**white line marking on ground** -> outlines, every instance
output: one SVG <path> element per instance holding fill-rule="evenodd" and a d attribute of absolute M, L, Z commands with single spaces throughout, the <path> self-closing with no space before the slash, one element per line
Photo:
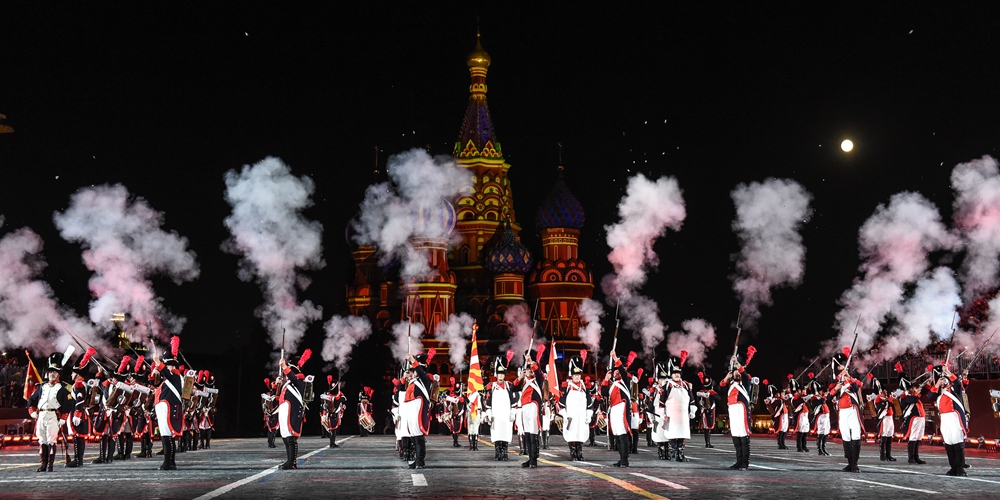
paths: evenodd
<path fill-rule="evenodd" d="M 578 463 L 589 465 L 597 467 L 606 467 L 603 465 L 594 463 L 583 461 L 578 461 Z"/>
<path fill-rule="evenodd" d="M 427 480 L 423 474 L 411 474 L 411 477 L 413 486 L 424 486 L 424 487 L 428 486 Z"/>
<path fill-rule="evenodd" d="M 890 484 L 851 478 L 846 478 L 847 480 L 862 483 L 905 490 L 918 492 L 930 494 L 938 494 L 939 492 L 935 491 L 906 487 Z"/>
<path fill-rule="evenodd" d="M 261 472 L 219 488 L 196 498 L 193 500 L 210 500 L 226 493 L 238 487 L 260 479 L 277 471 L 279 466 L 275 466 Z M 326 447 L 322 447 L 298 458 L 300 460 L 306 459 L 330 448 Z M 346 442 L 356 436 L 350 436 L 341 440 L 341 444 Z"/>
<path fill-rule="evenodd" d="M 690 489 L 685 486 L 662 479 L 644 474 L 638 473 L 633 472 L 632 475 L 644 478 L 667 486 L 679 490 L 685 490 Z"/>
<path fill-rule="evenodd" d="M 550 457 L 557 457 L 557 455 L 552 453 L 544 452 L 540 452 L 541 455 L 544 455 Z"/>
<path fill-rule="evenodd" d="M 100 482 L 123 481 L 130 480 L 135 481 L 136 477 L 128 476 L 126 477 L 92 478 L 67 477 L 65 478 L 49 478 L 43 479 L 39 478 L 23 479 L 18 479 L 0 480 L 0 483 L 30 483 L 53 482 Z M 176 478 L 166 478 L 166 479 L 179 481 L 186 479 L 178 477 Z"/>
<path fill-rule="evenodd" d="M 754 464 L 750 464 L 749 463 L 750 467 L 759 468 L 770 470 L 785 470 L 783 469 L 782 469 Z"/>
<path fill-rule="evenodd" d="M 876 466 L 864 466 L 862 467 L 879 469 L 896 472 L 900 472 L 912 474 L 940 477 L 959 479 L 996 484 L 1000 484 L 1000 481 L 993 481 L 979 478 L 964 476 L 942 476 L 939 474 L 920 471 L 913 471 L 901 469 Z"/>

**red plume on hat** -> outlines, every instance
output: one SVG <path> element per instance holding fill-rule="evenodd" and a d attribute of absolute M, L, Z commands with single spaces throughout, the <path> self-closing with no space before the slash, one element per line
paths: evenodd
<path fill-rule="evenodd" d="M 118 373 L 122 373 L 126 371 L 131 360 L 130 356 L 126 355 L 127 356 L 124 356 L 119 367 L 117 371 Z"/>
<path fill-rule="evenodd" d="M 814 379 L 815 377 L 815 376 L 814 372 L 809 371 L 807 375 L 810 380 Z"/>
<path fill-rule="evenodd" d="M 747 348 L 746 362 L 743 366 L 749 365 L 752 359 L 755 355 L 757 351 L 758 350 L 752 345 Z"/>
<path fill-rule="evenodd" d="M 849 356 L 851 352 L 851 348 L 849 346 L 845 346 L 842 350 L 843 355 L 845 356 Z"/>
<path fill-rule="evenodd" d="M 897 373 L 901 373 L 904 371 L 903 367 L 900 362 L 896 362 L 894 366 L 894 368 Z"/>
<path fill-rule="evenodd" d="M 870 371 L 867 375 L 867 378 L 870 382 L 874 377 L 873 372 L 872 374 Z"/>
<path fill-rule="evenodd" d="M 790 380 L 792 380 L 794 377 L 794 375 L 790 373 L 787 375 L 787 379 Z"/>
<path fill-rule="evenodd" d="M 649 377 L 647 380 L 647 381 L 649 385 L 653 385 L 654 384 L 654 380 L 653 377 Z"/>
<path fill-rule="evenodd" d="M 641 379 L 643 372 L 643 368 L 640 367 L 637 371 L 637 378 L 639 378 Z"/>
<path fill-rule="evenodd" d="M 433 358 L 435 357 L 436 353 L 436 349 L 431 347 L 428 351 L 427 358 L 427 363 L 430 363 Z"/>
<path fill-rule="evenodd" d="M 511 349 L 509 349 L 506 353 L 506 361 L 509 363 L 513 357 L 514 355 L 514 351 Z"/>
<path fill-rule="evenodd" d="M 546 348 L 545 344 L 538 344 L 536 354 L 535 360 L 536 364 L 541 364 L 542 362 L 542 358 Z"/>
<path fill-rule="evenodd" d="M 767 379 L 763 379 L 765 380 L 762 380 L 762 384 L 765 386 L 769 385 L 769 383 Z"/>
<path fill-rule="evenodd" d="M 933 364 L 928 364 L 926 368 L 928 372 L 929 371 L 933 371 Z"/>
<path fill-rule="evenodd" d="M 374 391 L 371 387 L 365 386 L 364 389 L 365 394 L 370 398 L 373 396 Z"/>
<path fill-rule="evenodd" d="M 456 380 L 454 376 L 451 376 L 449 380 L 452 387 L 454 387 L 456 383 Z"/>
<path fill-rule="evenodd" d="M 393 378 L 392 381 L 393 386 L 395 386 L 399 385 L 400 382 L 398 378 Z"/>
<path fill-rule="evenodd" d="M 626 365 L 626 369 L 628 369 L 632 363 L 633 363 L 637 356 L 637 353 L 634 351 L 630 351 L 628 355 Z"/>
<path fill-rule="evenodd" d="M 83 356 L 80 361 L 78 368 L 82 368 L 86 366 L 90 360 L 96 353 L 96 349 L 93 347 L 88 347 L 88 348 Z"/>
<path fill-rule="evenodd" d="M 333 375 L 327 375 L 327 377 L 328 385 L 331 386 L 333 385 Z"/>
<path fill-rule="evenodd" d="M 172 336 L 171 341 L 170 339 L 171 352 L 174 357 L 178 356 L 179 351 L 180 339 L 178 336 Z"/>
<path fill-rule="evenodd" d="M 582 349 L 580 352 L 581 364 L 585 365 L 588 353 L 586 349 Z"/>
<path fill-rule="evenodd" d="M 685 363 L 689 356 L 689 352 L 686 350 L 681 350 L 680 353 L 680 366 L 683 367 Z"/>
<path fill-rule="evenodd" d="M 704 383 L 704 373 L 700 371 L 697 374 L 698 377 L 701 383 Z"/>
<path fill-rule="evenodd" d="M 271 387 L 271 382 L 269 378 L 265 377 L 264 382 L 265 386 L 269 388 Z"/>
<path fill-rule="evenodd" d="M 589 375 L 587 376 L 585 376 L 584 380 L 586 384 L 589 384 L 591 379 L 590 379 Z"/>
<path fill-rule="evenodd" d="M 310 349 L 305 349 L 298 361 L 297 366 L 301 369 L 302 366 L 311 358 L 312 354 L 312 350 Z"/>

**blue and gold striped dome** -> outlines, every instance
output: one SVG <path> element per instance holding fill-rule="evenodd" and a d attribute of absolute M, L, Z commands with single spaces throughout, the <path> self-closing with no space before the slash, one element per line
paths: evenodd
<path fill-rule="evenodd" d="M 583 207 L 570 191 L 560 172 L 554 187 L 540 207 L 536 215 L 536 230 L 555 228 L 582 229 L 585 218 Z"/>
<path fill-rule="evenodd" d="M 504 234 L 494 248 L 489 252 L 485 264 L 488 269 L 495 274 L 508 273 L 525 274 L 530 271 L 532 262 L 530 253 L 526 247 L 520 243 L 514 233 L 508 219 L 504 223 Z"/>

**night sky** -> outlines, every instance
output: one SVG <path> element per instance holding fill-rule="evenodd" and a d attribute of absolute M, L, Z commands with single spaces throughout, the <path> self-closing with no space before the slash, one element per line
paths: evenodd
<path fill-rule="evenodd" d="M 596 10 L 579 5 L 522 8 L 498 2 L 375 4 L 332 1 L 295 8 L 240 2 L 195 7 L 99 6 L 42 2 L 0 6 L 4 26 L 0 51 L 0 111 L 16 133 L 0 135 L 0 211 L 7 220 L 0 234 L 28 225 L 45 240 L 46 279 L 60 300 L 85 317 L 90 294 L 79 245 L 61 239 L 51 219 L 80 187 L 118 182 L 165 214 L 165 228 L 188 238 L 202 268 L 199 280 L 178 286 L 166 278 L 153 283 L 168 310 L 188 318 L 183 347 L 195 364 L 222 372 L 229 391 L 242 374 L 242 433 L 252 431 L 268 347 L 254 310 L 263 300 L 257 285 L 237 280 L 237 257 L 219 250 L 228 233 L 222 222 L 231 210 L 223 198 L 223 172 L 275 155 L 316 182 L 315 204 L 305 215 L 324 224 L 324 270 L 307 273 L 314 281 L 300 296 L 323 306 L 325 319 L 346 312 L 345 286 L 353 270 L 343 232 L 374 176 L 376 145 L 380 170 L 390 155 L 415 147 L 450 155 L 468 99 L 469 74 L 464 61 L 474 44 L 478 15 L 483 45 L 493 59 L 487 80 L 490 110 L 510 171 L 522 240 L 535 254 L 541 251 L 533 216 L 555 179 L 561 141 L 566 181 L 586 210 L 580 255 L 593 267 L 596 281 L 611 271 L 603 226 L 617 221 L 616 206 L 632 173 L 678 178 L 688 210 L 682 230 L 662 238 L 655 246 L 662 263 L 642 291 L 659 302 L 662 318 L 672 332 L 686 319 L 701 316 L 719 329 L 719 346 L 708 357 L 718 368 L 731 352 L 738 303 L 729 278 L 739 244 L 730 226 L 736 212 L 729 194 L 740 182 L 793 178 L 813 194 L 813 216 L 802 232 L 807 249 L 805 282 L 796 289 L 778 289 L 749 340 L 759 349 L 757 375 L 778 378 L 815 356 L 821 342 L 832 337 L 838 298 L 858 274 L 857 228 L 892 194 L 908 190 L 923 193 L 950 222 L 953 196 L 948 179 L 954 164 L 997 153 L 999 134 L 997 3 L 881 3 L 861 2 L 633 4 L 618 2 Z M 323 322 L 314 322 L 304 344 L 320 348 Z M 618 351 L 638 347 L 625 332 Z M 849 137 L 856 149 L 847 155 L 838 146 Z M 363 344 L 356 353 L 382 352 Z M 377 376 L 358 368 L 360 378 Z"/>

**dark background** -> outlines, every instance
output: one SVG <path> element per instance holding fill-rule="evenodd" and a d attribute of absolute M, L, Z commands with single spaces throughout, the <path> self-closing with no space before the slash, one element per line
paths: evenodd
<path fill-rule="evenodd" d="M 308 273 L 314 282 L 301 296 L 323 306 L 325 318 L 347 312 L 343 289 L 352 271 L 343 231 L 373 177 L 376 144 L 382 169 L 389 155 L 413 147 L 429 147 L 433 154 L 450 154 L 467 101 L 469 78 L 464 59 L 473 47 L 478 15 L 483 44 L 494 60 L 488 76 L 490 110 L 507 160 L 524 244 L 539 253 L 533 215 L 554 181 L 561 141 L 567 182 L 587 211 L 580 252 L 599 278 L 610 272 L 603 226 L 617 221 L 616 205 L 632 172 L 677 177 L 689 212 L 682 231 L 664 236 L 655 246 L 662 262 L 643 291 L 659 302 L 662 319 L 675 330 L 685 318 L 703 317 L 718 328 L 720 344 L 708 359 L 718 367 L 731 351 L 738 304 L 729 279 L 738 242 L 730 227 L 735 212 L 729 193 L 739 183 L 780 176 L 795 179 L 813 194 L 813 218 L 803 231 L 807 254 L 805 281 L 799 288 L 777 290 L 750 341 L 759 349 L 756 375 L 777 378 L 812 358 L 822 341 L 832 337 L 837 300 L 858 273 L 857 230 L 878 205 L 903 190 L 920 191 L 950 220 L 952 196 L 948 178 L 954 164 L 995 153 L 998 141 L 998 48 L 996 3 L 778 2 L 608 3 L 596 8 L 574 3 L 529 7 L 507 2 L 436 3 L 325 2 L 298 6 L 227 1 L 196 6 L 37 2 L 0 5 L 0 110 L 17 132 L 0 136 L 0 211 L 7 221 L 0 233 L 27 225 L 43 237 L 48 265 L 44 275 L 60 300 L 85 316 L 90 296 L 79 246 L 62 241 L 51 220 L 79 187 L 118 182 L 165 214 L 165 228 L 188 238 L 202 268 L 199 280 L 179 286 L 157 279 L 154 287 L 170 310 L 189 319 L 182 346 L 194 365 L 217 372 L 222 390 L 220 431 L 228 435 L 258 433 L 258 397 L 270 349 L 254 310 L 263 300 L 256 284 L 237 280 L 237 258 L 218 249 L 226 238 L 223 172 L 273 155 L 316 182 L 315 204 L 305 215 L 324 224 L 324 270 Z M 347 382 L 352 403 L 359 383 L 376 386 L 381 413 L 386 391 L 378 380 L 389 360 L 380 338 L 359 345 Z M 305 346 L 321 347 L 322 323 L 317 321 L 307 333 Z M 855 152 L 845 155 L 838 146 L 845 137 L 855 141 Z M 619 350 L 637 347 L 626 332 Z"/>

